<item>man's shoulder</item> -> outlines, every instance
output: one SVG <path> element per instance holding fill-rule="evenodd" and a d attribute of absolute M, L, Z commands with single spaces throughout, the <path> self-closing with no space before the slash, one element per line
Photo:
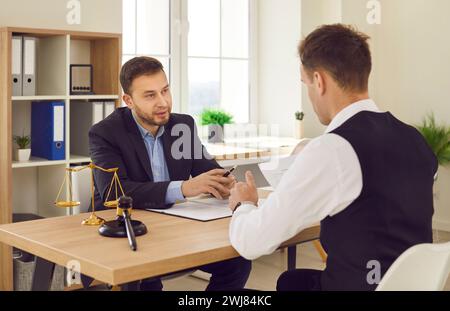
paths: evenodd
<path fill-rule="evenodd" d="M 343 144 L 347 142 L 344 138 L 336 134 L 331 132 L 332 133 L 326 133 L 319 136 L 315 138 L 310 140 L 304 149 L 315 152 L 319 152 L 330 153 L 332 154 L 341 148 Z"/>
<path fill-rule="evenodd" d="M 170 119 L 170 123 L 174 125 L 180 123 L 193 124 L 194 120 L 194 119 L 191 115 L 185 114 L 175 113 L 171 113 Z"/>
<path fill-rule="evenodd" d="M 171 113 L 169 122 L 166 126 L 167 129 L 171 129 L 178 125 L 187 125 L 190 129 L 194 128 L 195 124 L 195 121 L 193 117 L 187 114 L 173 113 Z"/>

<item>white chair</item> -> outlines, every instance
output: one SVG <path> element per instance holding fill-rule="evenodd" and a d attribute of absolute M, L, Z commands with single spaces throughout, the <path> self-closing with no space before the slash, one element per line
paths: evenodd
<path fill-rule="evenodd" d="M 450 242 L 442 244 L 422 244 L 414 246 L 404 252 L 390 267 L 377 287 L 376 291 L 442 291 L 444 287 L 450 272 Z"/>

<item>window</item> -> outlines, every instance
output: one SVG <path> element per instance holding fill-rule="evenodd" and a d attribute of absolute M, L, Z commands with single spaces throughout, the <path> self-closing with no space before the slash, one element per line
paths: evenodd
<path fill-rule="evenodd" d="M 136 56 L 145 55 L 155 57 L 161 61 L 169 74 L 174 101 L 174 110 L 198 116 L 205 107 L 220 108 L 232 114 L 236 123 L 246 123 L 250 121 L 250 87 L 252 79 L 250 68 L 252 61 L 249 44 L 251 5 L 254 0 L 123 0 L 123 63 Z"/>
<path fill-rule="evenodd" d="M 170 43 L 171 39 L 170 28 L 170 1 L 166 0 L 123 0 L 123 44 L 122 53 L 123 51 L 122 64 L 130 59 L 139 56 L 151 56 L 160 60 L 169 76 L 171 67 L 171 52 Z"/>
<path fill-rule="evenodd" d="M 189 23 L 188 46 L 188 65 L 189 97 L 188 113 L 195 115 L 200 114 L 203 109 L 207 107 L 221 108 L 231 113 L 236 123 L 249 123 L 249 16 L 249 0 L 188 0 L 187 10 Z"/>

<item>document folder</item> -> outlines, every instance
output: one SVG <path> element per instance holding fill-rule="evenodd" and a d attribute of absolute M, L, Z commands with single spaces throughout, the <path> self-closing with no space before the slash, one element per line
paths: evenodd
<path fill-rule="evenodd" d="M 44 158 L 50 160 L 65 160 L 65 106 L 64 102 L 58 101 L 53 102 L 32 102 L 31 139 L 31 155 L 37 157 Z"/>
<path fill-rule="evenodd" d="M 22 76 L 23 80 L 22 85 L 22 96 L 32 96 L 36 95 L 36 81 L 35 77 L 36 73 L 36 39 L 31 37 L 23 37 L 23 69 Z"/>
<path fill-rule="evenodd" d="M 12 67 L 12 96 L 22 96 L 22 40 L 23 40 L 21 36 L 13 36 L 12 39 L 12 63 L 11 61 Z"/>
<path fill-rule="evenodd" d="M 147 211 L 159 213 L 194 220 L 205 222 L 231 217 L 233 213 L 228 206 L 229 200 L 222 200 L 206 197 L 208 198 L 200 198 L 190 199 L 184 202 L 176 204 L 171 207 L 167 209 L 146 209 Z M 265 199 L 259 199 L 257 204 L 261 206 L 264 203 Z"/>
<path fill-rule="evenodd" d="M 104 102 L 71 101 L 70 108 L 70 146 L 71 154 L 82 156 L 89 157 L 89 139 L 88 134 L 91 127 L 95 124 L 103 120 L 104 114 Z"/>

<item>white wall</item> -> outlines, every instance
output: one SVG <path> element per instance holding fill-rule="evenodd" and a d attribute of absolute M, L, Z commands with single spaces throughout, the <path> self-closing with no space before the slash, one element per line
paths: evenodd
<path fill-rule="evenodd" d="M 80 0 L 81 6 L 81 25 L 68 25 L 66 21 L 66 15 L 70 10 L 66 8 L 68 0 L 0 0 L 0 27 L 7 26 L 69 30 L 78 31 L 88 31 L 99 32 L 122 33 L 122 0 Z"/>
<path fill-rule="evenodd" d="M 301 100 L 299 59 L 297 55 L 297 47 L 300 37 L 301 21 L 301 3 L 297 0 L 264 0 L 258 2 L 259 17 L 258 28 L 259 32 L 258 45 L 258 114 L 259 123 L 268 124 L 279 124 L 281 136 L 294 136 L 295 117 L 294 113 L 301 109 Z"/>
<path fill-rule="evenodd" d="M 302 0 L 301 3 L 302 8 L 301 25 L 301 33 L 303 39 L 316 28 L 324 24 L 337 23 L 341 21 L 341 0 Z M 326 127 L 321 124 L 318 119 L 309 100 L 306 87 L 302 84 L 302 107 L 305 114 L 304 123 L 304 132 L 306 137 L 315 137 L 324 133 Z"/>
<path fill-rule="evenodd" d="M 440 122 L 450 125 L 450 39 L 449 35 L 450 23 L 448 16 L 450 9 L 450 0 L 382 0 L 382 24 L 376 27 L 376 39 L 374 48 L 375 78 L 375 92 L 373 96 L 380 106 L 390 111 L 400 119 L 410 124 L 418 124 L 427 113 L 432 111 Z M 435 228 L 450 230 L 450 168 L 441 168 L 439 179 L 435 188 L 436 195 L 435 204 Z"/>

